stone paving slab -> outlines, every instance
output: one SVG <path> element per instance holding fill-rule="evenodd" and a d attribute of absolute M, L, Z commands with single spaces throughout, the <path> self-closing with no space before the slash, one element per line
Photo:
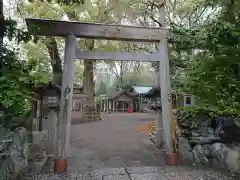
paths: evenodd
<path fill-rule="evenodd" d="M 142 174 L 130 174 L 131 180 L 170 180 L 162 174 L 160 173 L 144 173 Z"/>
<path fill-rule="evenodd" d="M 147 166 L 143 167 L 127 167 L 126 169 L 129 174 L 135 174 L 152 173 L 159 173 L 176 172 L 183 172 L 190 168 L 188 168 L 184 166 L 183 167 L 181 166 Z"/>
<path fill-rule="evenodd" d="M 235 180 L 240 179 L 239 177 L 235 178 L 226 173 L 222 173 L 217 171 L 205 169 L 195 169 L 187 167 L 172 167 L 160 166 L 158 167 L 133 167 L 119 168 L 99 169 L 91 171 L 79 173 L 70 173 L 56 174 L 52 173 L 48 174 L 42 174 L 27 178 L 29 180 Z"/>
<path fill-rule="evenodd" d="M 126 174 L 126 169 L 124 168 L 105 168 L 103 169 L 97 169 L 89 172 L 90 176 L 100 175 L 104 176 L 109 175 L 121 175 Z"/>
<path fill-rule="evenodd" d="M 126 175 L 111 175 L 103 176 L 103 180 L 131 180 L 129 176 L 130 175 L 124 174 Z"/>

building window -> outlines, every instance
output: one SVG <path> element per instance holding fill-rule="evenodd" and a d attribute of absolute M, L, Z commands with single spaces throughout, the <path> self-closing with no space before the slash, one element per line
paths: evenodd
<path fill-rule="evenodd" d="M 191 105 L 191 97 L 190 96 L 186 96 L 185 101 L 186 106 L 187 105 Z"/>

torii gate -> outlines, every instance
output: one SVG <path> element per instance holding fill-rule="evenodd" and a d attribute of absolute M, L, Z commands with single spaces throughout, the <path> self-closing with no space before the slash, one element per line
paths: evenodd
<path fill-rule="evenodd" d="M 55 155 L 55 172 L 63 172 L 67 170 L 67 152 L 69 144 L 71 119 L 73 86 L 74 68 L 75 59 L 113 60 L 122 61 L 139 61 L 160 62 L 159 72 L 161 91 L 162 117 L 159 113 L 157 121 L 157 134 L 158 144 L 160 144 L 160 129 L 163 129 L 165 139 L 166 159 L 166 163 L 170 164 L 171 159 L 175 156 L 175 152 L 173 152 L 172 121 L 172 110 L 170 84 L 169 68 L 168 51 L 168 44 L 167 40 L 168 30 L 163 28 L 151 28 L 116 25 L 109 25 L 89 23 L 74 22 L 42 19 L 34 19 L 28 18 L 26 21 L 29 33 L 36 35 L 65 37 L 65 45 L 64 62 L 61 92 L 60 111 L 58 122 L 56 149 L 57 151 Z M 140 41 L 149 42 L 159 42 L 159 51 L 151 54 L 139 53 L 129 53 L 111 52 L 112 53 L 81 51 L 76 48 L 76 38 L 88 38 L 110 40 Z M 162 8 L 162 15 L 164 15 L 164 7 Z M 162 24 L 164 24 L 164 16 L 162 18 Z"/>

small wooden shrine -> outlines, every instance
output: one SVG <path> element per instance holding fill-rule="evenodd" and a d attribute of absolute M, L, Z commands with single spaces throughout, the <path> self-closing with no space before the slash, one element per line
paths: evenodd
<path fill-rule="evenodd" d="M 129 111 L 128 110 L 128 108 L 132 108 L 134 107 L 135 99 L 136 99 L 135 96 L 128 92 L 123 90 L 120 90 L 115 93 L 109 98 L 112 111 L 123 112 Z"/>
<path fill-rule="evenodd" d="M 156 86 L 152 88 L 149 92 L 144 95 L 144 97 L 150 98 L 150 107 L 154 108 L 155 107 L 159 107 L 163 106 L 161 104 L 161 88 L 158 86 Z M 175 109 L 179 107 L 183 106 L 183 98 L 180 96 L 175 95 L 177 94 L 172 93 L 171 96 L 172 108 Z"/>

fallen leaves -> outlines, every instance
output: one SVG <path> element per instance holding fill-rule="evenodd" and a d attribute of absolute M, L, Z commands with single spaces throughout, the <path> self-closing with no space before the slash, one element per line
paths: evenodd
<path fill-rule="evenodd" d="M 139 131 L 145 133 L 150 133 L 156 130 L 156 120 L 153 120 L 151 123 L 139 126 L 137 129 Z"/>

